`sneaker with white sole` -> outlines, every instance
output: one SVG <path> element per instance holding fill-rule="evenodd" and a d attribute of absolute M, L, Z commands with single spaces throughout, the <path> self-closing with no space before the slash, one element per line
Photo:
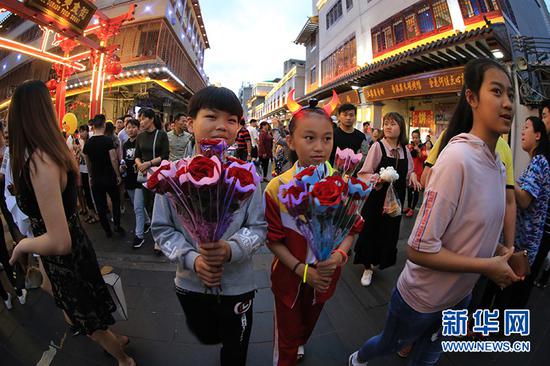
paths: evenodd
<path fill-rule="evenodd" d="M 144 239 L 136 236 L 133 241 L 133 248 L 136 249 L 141 247 L 144 243 Z"/>
<path fill-rule="evenodd" d="M 9 310 L 13 309 L 12 308 L 12 297 L 10 293 L 8 293 L 8 298 L 5 300 L 4 301 L 5 307 Z"/>
<path fill-rule="evenodd" d="M 28 290 L 24 289 L 22 291 L 22 295 L 20 296 L 18 296 L 18 300 L 21 305 L 24 305 L 26 303 L 27 291 Z"/>
<path fill-rule="evenodd" d="M 348 366 L 366 366 L 367 364 L 367 362 L 362 363 L 357 360 L 358 352 L 359 351 L 357 351 L 350 355 L 348 362 Z"/>
<path fill-rule="evenodd" d="M 304 358 L 305 354 L 305 350 L 304 345 L 302 345 L 298 347 L 297 356 L 297 362 L 299 362 Z"/>
<path fill-rule="evenodd" d="M 372 282 L 373 270 L 369 269 L 365 269 L 362 276 L 361 281 L 361 285 L 365 287 L 369 286 L 371 283 Z"/>

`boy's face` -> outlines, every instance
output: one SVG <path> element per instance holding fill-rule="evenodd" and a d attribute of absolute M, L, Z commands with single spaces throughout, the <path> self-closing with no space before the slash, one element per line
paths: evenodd
<path fill-rule="evenodd" d="M 238 131 L 241 127 L 239 123 L 239 116 L 228 114 L 227 112 L 214 109 L 200 109 L 196 117 L 194 118 L 189 118 L 188 125 L 189 131 L 193 133 L 197 142 L 198 142 L 205 138 L 217 138 L 225 140 L 228 145 L 232 145 L 236 138 Z"/>
<path fill-rule="evenodd" d="M 139 131 L 139 127 L 134 125 L 130 123 L 128 123 L 126 127 L 126 131 L 129 137 L 133 139 L 134 138 L 138 135 Z"/>

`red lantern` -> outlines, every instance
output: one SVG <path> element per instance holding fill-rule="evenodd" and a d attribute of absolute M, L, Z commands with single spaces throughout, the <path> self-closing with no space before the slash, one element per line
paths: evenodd
<path fill-rule="evenodd" d="M 110 75 L 117 75 L 121 73 L 123 69 L 120 63 L 121 62 L 111 62 L 106 68 L 106 73 Z"/>
<path fill-rule="evenodd" d="M 46 85 L 49 91 L 52 93 L 55 91 L 58 85 L 58 83 L 56 79 L 51 79 L 46 82 Z"/>

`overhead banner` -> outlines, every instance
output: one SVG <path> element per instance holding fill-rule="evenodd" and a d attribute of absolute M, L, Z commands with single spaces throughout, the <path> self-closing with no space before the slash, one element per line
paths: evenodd
<path fill-rule="evenodd" d="M 25 0 L 24 4 L 28 7 L 38 11 L 44 15 L 50 18 L 60 25 L 70 28 L 73 31 L 82 34 L 89 23 L 97 8 L 95 4 L 88 0 Z"/>
<path fill-rule="evenodd" d="M 426 95 L 459 92 L 462 88 L 464 81 L 464 67 L 454 68 L 413 75 L 364 87 L 363 92 L 365 97 L 368 102 L 380 101 L 390 99 L 394 99 Z"/>

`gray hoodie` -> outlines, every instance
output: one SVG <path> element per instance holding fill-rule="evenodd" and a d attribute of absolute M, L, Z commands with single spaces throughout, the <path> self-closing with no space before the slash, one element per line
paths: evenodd
<path fill-rule="evenodd" d="M 233 221 L 222 238 L 229 243 L 232 252 L 230 262 L 225 264 L 221 284 L 222 294 L 227 296 L 240 295 L 256 289 L 253 272 L 252 259 L 253 254 L 265 243 L 267 227 L 261 190 L 259 187 L 245 206 L 241 206 L 235 213 Z M 164 254 L 172 261 L 177 261 L 177 268 L 175 282 L 176 286 L 185 290 L 201 293 L 205 292 L 205 287 L 194 271 L 194 261 L 199 256 L 198 249 L 198 243 L 194 242 L 179 221 L 172 205 L 167 197 L 156 194 L 151 227 L 153 237 L 160 246 Z"/>

